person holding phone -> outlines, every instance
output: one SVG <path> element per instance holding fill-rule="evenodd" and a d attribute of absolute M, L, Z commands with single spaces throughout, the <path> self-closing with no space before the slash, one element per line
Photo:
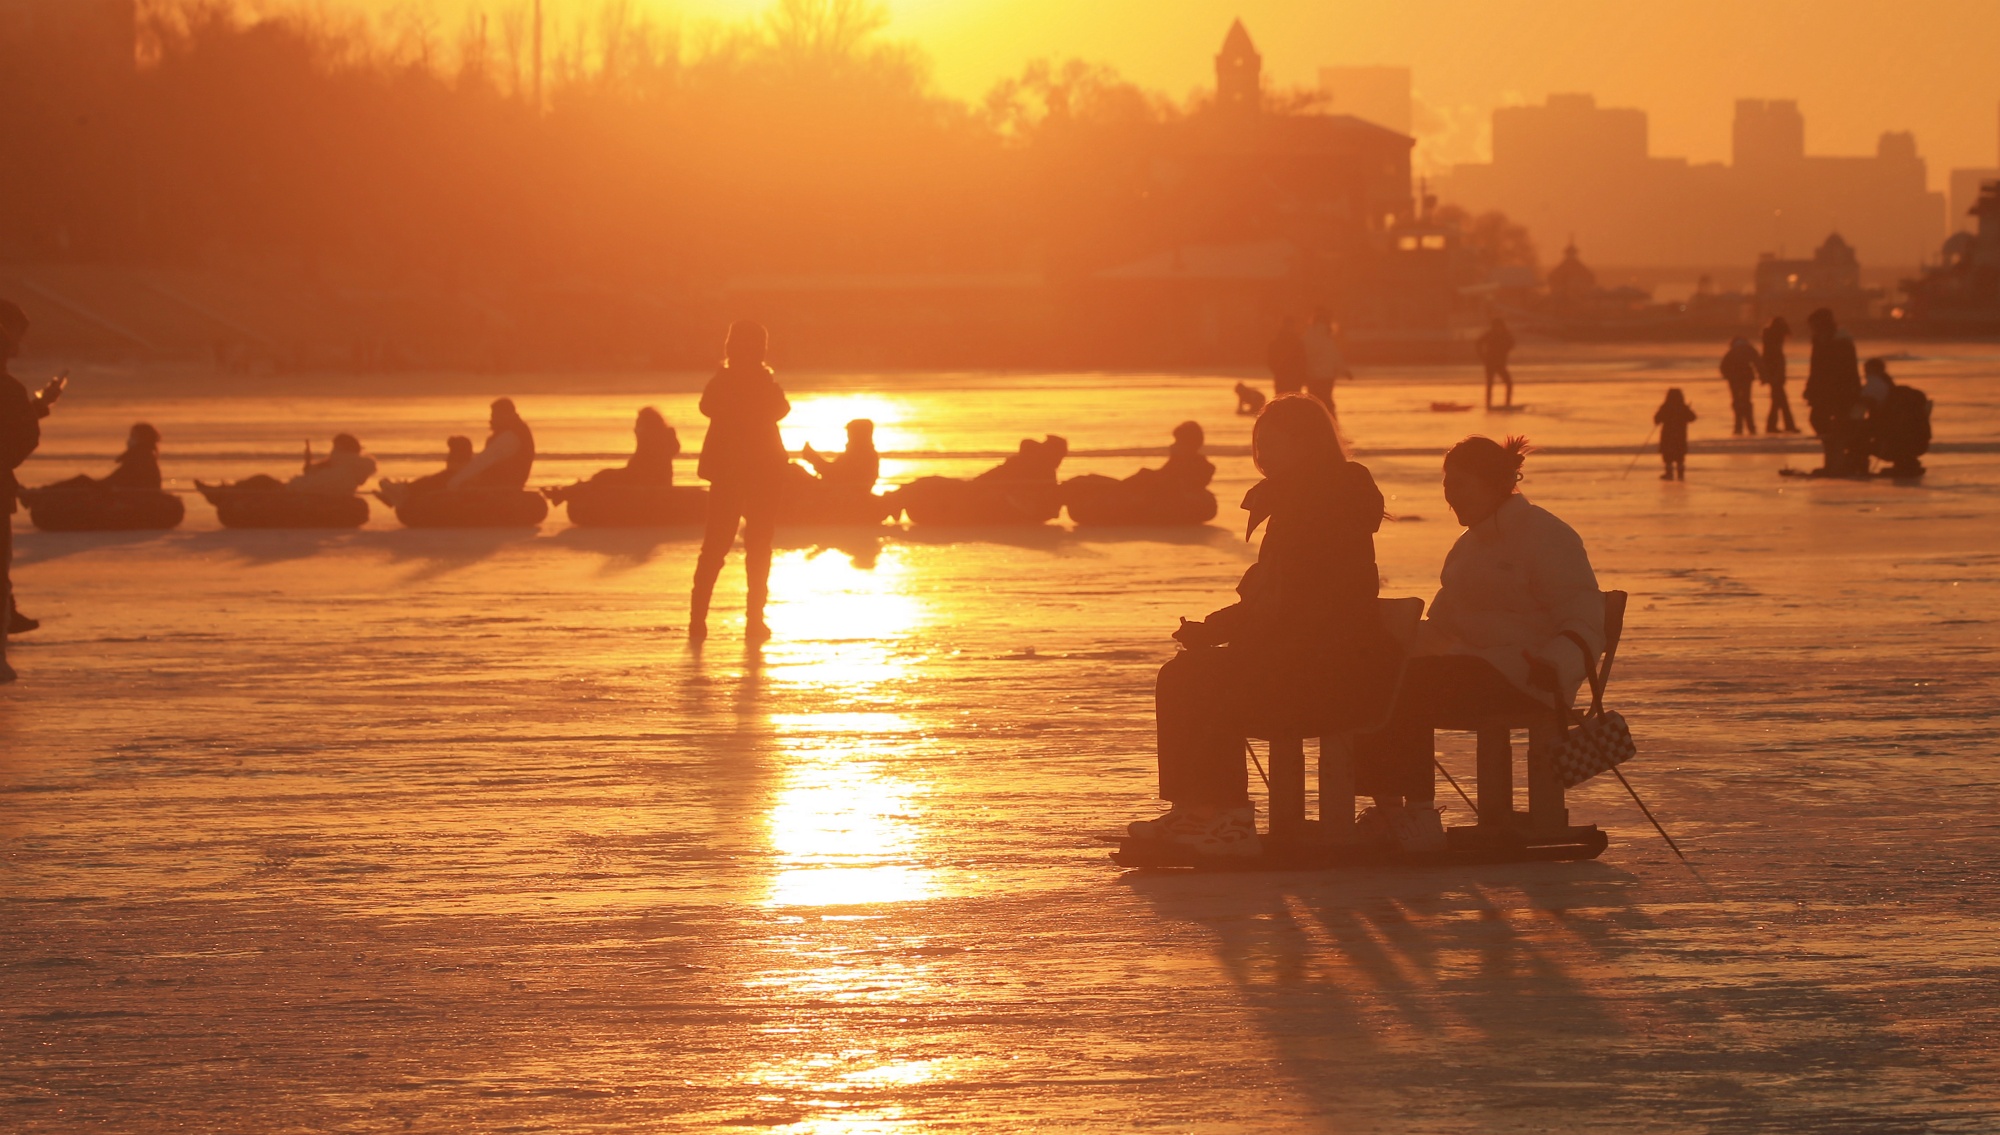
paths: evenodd
<path fill-rule="evenodd" d="M 12 516 L 17 510 L 17 498 L 20 486 L 14 472 L 39 447 L 40 419 L 47 416 L 67 385 L 66 373 L 51 380 L 39 393 L 33 395 L 10 373 L 9 363 L 19 352 L 29 326 L 25 313 L 14 303 L 0 298 L 0 493 L 5 499 L 5 522 L 0 524 L 0 609 L 6 613 L 6 625 L 0 628 L 0 683 L 15 681 L 17 675 L 6 659 L 6 638 L 17 632 L 17 623 L 28 623 L 23 629 L 33 629 L 34 621 L 21 619 L 16 612 L 11 578 Z"/>

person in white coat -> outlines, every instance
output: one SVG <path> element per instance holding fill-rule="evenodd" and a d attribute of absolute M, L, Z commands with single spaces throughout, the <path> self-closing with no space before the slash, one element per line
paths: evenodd
<path fill-rule="evenodd" d="M 1351 380 L 1353 376 L 1338 341 L 1338 336 L 1327 309 L 1319 308 L 1313 313 L 1312 320 L 1300 337 L 1306 360 L 1305 391 L 1317 399 L 1331 412 L 1337 412 L 1334 403 L 1334 389 L 1337 380 Z"/>
<path fill-rule="evenodd" d="M 1504 445 L 1476 435 L 1460 442 L 1444 458 L 1444 494 L 1465 531 L 1449 552 L 1387 728 L 1361 742 L 1356 788 L 1375 798 L 1377 819 L 1396 827 L 1415 818 L 1436 827 L 1432 729 L 1468 727 L 1494 715 L 1516 715 L 1571 705 L 1590 665 L 1601 655 L 1605 642 L 1603 598 L 1582 539 L 1568 524 L 1519 493 L 1517 486 L 1528 445 L 1525 438 L 1509 438 Z"/>

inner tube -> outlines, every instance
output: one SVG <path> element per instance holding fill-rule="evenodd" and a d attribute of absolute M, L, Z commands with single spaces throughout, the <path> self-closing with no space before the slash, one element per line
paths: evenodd
<path fill-rule="evenodd" d="M 1217 512 L 1217 501 L 1212 493 L 1205 490 L 1173 492 L 1093 474 L 1072 478 L 1061 485 L 1064 504 L 1071 519 L 1081 526 L 1144 526 L 1151 527 L 1200 526 L 1213 519 Z"/>
<path fill-rule="evenodd" d="M 283 488 L 265 489 L 238 489 L 226 486 L 197 485 L 202 494 L 215 507 L 222 526 L 230 528 L 285 529 L 332 529 L 361 527 L 369 519 L 369 508 L 365 499 L 355 495 L 307 492 Z"/>
<path fill-rule="evenodd" d="M 639 528 L 654 527 L 690 527 L 702 525 L 706 519 L 708 491 L 700 486 L 657 486 L 583 483 L 561 491 L 570 523 L 582 527 Z"/>
<path fill-rule="evenodd" d="M 893 517 L 899 509 L 888 498 L 869 492 L 831 487 L 797 466 L 792 466 L 796 473 L 785 482 L 781 493 L 778 521 L 781 526 L 858 527 L 876 526 Z"/>
<path fill-rule="evenodd" d="M 45 531 L 115 531 L 168 530 L 177 527 L 184 518 L 185 507 L 178 495 L 163 490 L 98 486 L 90 487 L 29 489 L 20 491 L 19 497 L 28 507 L 30 520 L 37 529 Z"/>
<path fill-rule="evenodd" d="M 538 526 L 547 516 L 548 503 L 540 494 L 525 490 L 469 488 L 443 490 L 412 495 L 395 509 L 400 523 L 412 528 L 530 528 Z"/>
<path fill-rule="evenodd" d="M 1013 482 L 977 482 L 930 475 L 911 482 L 895 493 L 890 501 L 917 525 L 945 527 L 962 526 L 1038 526 L 1057 518 L 1063 508 L 1058 487 L 1055 483 Z"/>

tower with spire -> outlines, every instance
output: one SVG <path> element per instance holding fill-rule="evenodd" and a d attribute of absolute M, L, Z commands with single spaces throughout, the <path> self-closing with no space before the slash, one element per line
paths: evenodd
<path fill-rule="evenodd" d="M 1231 113 L 1253 114 L 1261 109 L 1261 58 L 1239 17 L 1232 23 L 1219 54 L 1215 58 L 1217 86 L 1216 103 L 1218 110 Z"/>

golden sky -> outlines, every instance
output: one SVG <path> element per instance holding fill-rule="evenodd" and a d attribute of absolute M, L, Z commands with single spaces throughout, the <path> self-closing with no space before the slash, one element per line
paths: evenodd
<path fill-rule="evenodd" d="M 1432 112 L 1418 123 L 1433 161 L 1479 157 L 1492 107 L 1564 91 L 1591 91 L 1603 105 L 1637 106 L 1650 112 L 1654 154 L 1726 161 L 1733 101 L 1741 96 L 1798 98 L 1806 117 L 1810 152 L 1869 154 L 1884 129 L 1914 129 L 1938 185 L 1949 168 L 2000 164 L 2000 0 L 1223 0 L 887 0 L 891 35 L 917 42 L 933 60 L 938 85 L 951 93 L 974 97 L 1030 59 L 1054 55 L 1108 63 L 1144 85 L 1179 95 L 1210 81 L 1212 57 L 1231 19 L 1240 15 L 1266 59 L 1266 77 L 1284 85 L 1312 84 L 1322 64 L 1403 64 L 1412 66 L 1418 97 Z M 760 13 L 768 0 L 623 0 L 646 12 L 691 27 Z M 544 0 L 555 19 L 595 10 L 607 0 Z M 423 8 L 499 7 L 527 0 L 426 0 Z M 344 0 L 381 9 L 413 0 Z"/>

